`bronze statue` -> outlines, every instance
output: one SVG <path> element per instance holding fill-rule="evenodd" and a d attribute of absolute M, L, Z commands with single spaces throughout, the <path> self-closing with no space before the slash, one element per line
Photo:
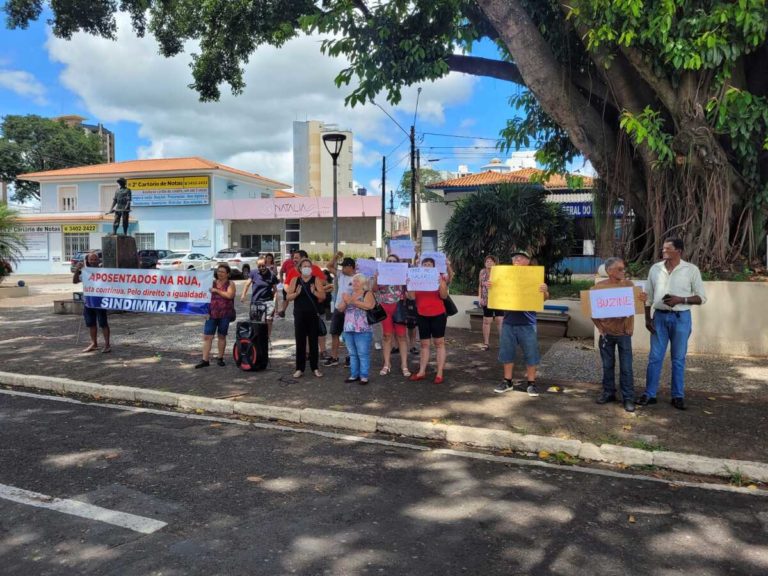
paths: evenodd
<path fill-rule="evenodd" d="M 112 205 L 110 211 L 106 214 L 114 213 L 115 217 L 113 225 L 113 235 L 118 235 L 116 234 L 122 218 L 123 234 L 128 236 L 129 218 L 131 208 L 132 194 L 130 189 L 126 187 L 127 181 L 122 177 L 117 180 L 119 187 L 114 196 Z"/>

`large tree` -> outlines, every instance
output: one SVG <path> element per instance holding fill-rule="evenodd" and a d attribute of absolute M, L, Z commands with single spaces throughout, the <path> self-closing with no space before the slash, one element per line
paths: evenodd
<path fill-rule="evenodd" d="M 100 138 L 96 135 L 85 132 L 82 128 L 69 126 L 64 123 L 34 115 L 22 116 L 9 115 L 4 117 L 0 129 L 0 180 L 13 184 L 15 201 L 23 202 L 31 198 L 39 198 L 39 187 L 37 183 L 16 179 L 19 174 L 101 163 L 105 161 Z"/>
<path fill-rule="evenodd" d="M 526 115 L 511 120 L 501 136 L 508 147 L 543 140 L 539 159 L 558 172 L 579 153 L 589 159 L 604 182 L 605 205 L 622 200 L 634 211 L 635 230 L 630 249 L 641 257 L 656 254 L 665 235 L 680 235 L 687 241 L 689 256 L 705 267 L 726 267 L 742 254 L 752 258 L 764 243 L 768 198 L 768 77 L 766 73 L 768 10 L 765 0 L 393 0 L 383 3 L 370 0 L 208 0 L 202 3 L 179 0 L 121 0 L 119 7 L 130 13 L 138 33 L 153 32 L 164 56 L 179 54 L 188 39 L 199 40 L 199 51 L 192 55 L 192 85 L 204 100 L 218 99 L 223 82 L 237 94 L 243 90 L 242 66 L 260 43 L 279 46 L 302 30 L 330 34 L 321 47 L 330 55 L 345 55 L 351 64 L 336 77 L 339 85 L 358 80 L 347 99 L 351 105 L 373 99 L 382 90 L 396 103 L 404 86 L 441 77 L 454 71 L 506 80 L 526 87 L 511 100 Z M 97 0 L 84 7 L 81 2 L 51 2 L 53 33 L 67 39 L 78 30 L 113 38 L 115 0 Z M 6 5 L 10 27 L 23 27 L 41 15 L 43 0 L 11 0 Z M 498 45 L 498 59 L 475 57 L 467 50 L 484 37 Z"/>
<path fill-rule="evenodd" d="M 0 203 L 0 282 L 11 273 L 13 265 L 17 265 L 23 254 L 23 251 L 26 247 L 22 234 L 15 231 L 16 219 L 17 215 L 15 211 L 11 210 L 7 205 Z"/>

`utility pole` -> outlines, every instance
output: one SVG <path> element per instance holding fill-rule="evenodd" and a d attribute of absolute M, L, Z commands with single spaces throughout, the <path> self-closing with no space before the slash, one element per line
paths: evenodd
<path fill-rule="evenodd" d="M 416 201 L 416 160 L 415 137 L 415 127 L 413 124 L 410 129 L 410 167 L 411 171 L 410 200 L 410 218 L 411 238 L 415 243 L 417 234 L 416 221 L 416 216 L 418 207 Z"/>
<path fill-rule="evenodd" d="M 381 204 L 381 224 L 382 228 L 381 235 L 381 253 L 382 259 L 385 259 L 386 251 L 385 243 L 386 227 L 386 220 L 385 222 L 386 212 L 386 155 L 382 159 L 382 169 L 381 192 L 382 197 Z"/>
<path fill-rule="evenodd" d="M 390 190 L 390 238 L 394 237 L 393 236 L 394 228 L 394 213 L 395 215 L 394 206 L 394 194 L 392 190 Z"/>
<path fill-rule="evenodd" d="M 415 195 L 417 208 L 416 211 L 416 226 L 415 245 L 419 254 L 421 253 L 422 243 L 422 232 L 420 212 L 420 198 L 421 194 L 420 171 L 420 152 L 417 148 L 416 153 L 416 169 L 412 179 L 415 183 Z"/>

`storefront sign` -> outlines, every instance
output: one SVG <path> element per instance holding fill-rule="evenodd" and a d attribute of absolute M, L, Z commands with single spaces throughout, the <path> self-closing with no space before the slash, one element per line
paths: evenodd
<path fill-rule="evenodd" d="M 128 179 L 127 186 L 132 190 L 132 207 L 169 206 L 198 205 L 209 205 L 209 176 L 186 176 L 184 177 L 146 178 Z"/>
<path fill-rule="evenodd" d="M 20 260 L 47 260 L 49 256 L 48 232 L 26 232 L 22 234 L 26 247 L 23 251 Z"/>
<path fill-rule="evenodd" d="M 13 231 L 21 233 L 43 232 L 47 233 L 49 232 L 54 233 L 58 233 L 62 231 L 61 225 L 45 225 L 31 224 L 29 225 L 17 225 L 13 227 Z"/>
<path fill-rule="evenodd" d="M 64 233 L 90 233 L 97 232 L 98 228 L 98 224 L 77 224 L 63 225 L 62 229 Z"/>
<path fill-rule="evenodd" d="M 85 306 L 102 309 L 170 314 L 204 315 L 209 313 L 211 295 L 210 290 L 213 280 L 213 271 L 175 271 L 130 269 L 84 268 L 82 275 Z"/>
<path fill-rule="evenodd" d="M 592 202 L 575 202 L 571 203 L 562 203 L 561 205 L 568 214 L 574 218 L 578 219 L 581 218 L 593 218 L 593 206 Z M 624 212 L 624 204 L 618 204 L 614 206 L 614 217 L 619 218 L 623 216 Z"/>

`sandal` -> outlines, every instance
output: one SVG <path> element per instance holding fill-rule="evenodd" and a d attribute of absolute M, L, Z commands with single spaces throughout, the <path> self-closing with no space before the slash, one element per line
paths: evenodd
<path fill-rule="evenodd" d="M 490 349 L 490 345 L 488 344 L 483 344 L 481 348 L 482 351 L 489 351 Z"/>
<path fill-rule="evenodd" d="M 390 374 L 391 370 L 389 366 L 385 366 L 380 370 L 379 374 L 382 376 L 385 376 L 389 374 Z"/>
<path fill-rule="evenodd" d="M 97 350 L 99 346 L 92 344 L 82 351 L 82 353 L 92 352 Z"/>
<path fill-rule="evenodd" d="M 303 371 L 298 370 L 293 373 L 293 378 L 299 378 L 303 376 Z"/>
<path fill-rule="evenodd" d="M 110 346 L 106 346 L 102 351 L 102 353 L 111 353 L 111 351 L 112 351 Z"/>
<path fill-rule="evenodd" d="M 444 378 L 441 376 L 436 376 L 434 379 L 433 383 L 437 385 L 441 384 L 444 382 Z"/>
<path fill-rule="evenodd" d="M 402 371 L 403 376 L 407 378 L 411 376 L 411 373 L 408 368 L 403 368 Z"/>
<path fill-rule="evenodd" d="M 425 380 L 426 378 L 426 374 L 421 374 L 415 373 L 417 374 L 412 374 L 409 379 L 411 381 L 418 381 Z"/>

